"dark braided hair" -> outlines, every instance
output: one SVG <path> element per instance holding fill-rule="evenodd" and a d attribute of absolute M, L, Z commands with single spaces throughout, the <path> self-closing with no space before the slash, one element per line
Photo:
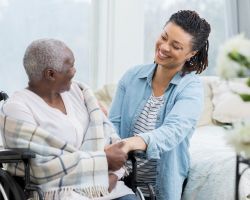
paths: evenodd
<path fill-rule="evenodd" d="M 201 18 L 200 17 L 195 11 L 185 10 L 181 10 L 172 15 L 167 23 L 171 22 L 179 26 L 186 32 L 192 35 L 193 36 L 192 43 L 192 50 L 197 51 L 197 52 L 188 62 L 187 60 L 183 67 L 183 72 L 184 74 L 189 73 L 195 70 L 197 74 L 199 74 L 207 68 L 208 64 L 208 52 L 209 44 L 208 37 L 211 30 L 210 25 L 205 19 Z"/>

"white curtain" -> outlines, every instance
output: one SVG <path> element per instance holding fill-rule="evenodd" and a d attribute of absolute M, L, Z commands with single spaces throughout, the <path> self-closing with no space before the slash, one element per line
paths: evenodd
<path fill-rule="evenodd" d="M 228 32 L 228 37 L 230 37 L 239 33 L 244 33 L 246 37 L 250 38 L 250 28 L 249 24 L 250 18 L 250 11 L 249 13 L 250 7 L 250 0 L 226 0 L 226 25 Z"/>

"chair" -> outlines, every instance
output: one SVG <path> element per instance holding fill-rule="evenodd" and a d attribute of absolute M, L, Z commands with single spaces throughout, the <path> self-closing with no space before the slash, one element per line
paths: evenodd
<path fill-rule="evenodd" d="M 43 192 L 41 190 L 38 186 L 31 183 L 30 180 L 30 163 L 29 165 L 31 159 L 36 157 L 35 153 L 31 152 L 30 150 L 24 149 L 2 149 L 0 152 L 0 200 L 27 200 L 33 195 L 33 191 L 37 193 L 39 200 L 43 200 L 44 198 Z M 132 179 L 125 181 L 131 188 L 135 193 L 140 200 L 144 200 L 143 195 L 139 188 L 136 184 L 136 160 L 134 156 L 141 152 L 134 152 L 129 155 L 134 167 L 132 173 Z M 25 169 L 25 177 L 17 177 L 11 176 L 9 172 L 3 169 L 3 164 L 10 163 L 16 163 L 20 161 L 24 163 Z M 0 103 L 3 99 L 5 101 L 9 96 L 5 93 L 0 91 Z M 131 175 L 128 176 L 131 177 Z"/>

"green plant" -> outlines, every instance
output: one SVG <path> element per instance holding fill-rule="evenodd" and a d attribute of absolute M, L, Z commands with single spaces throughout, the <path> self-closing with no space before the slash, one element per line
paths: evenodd
<path fill-rule="evenodd" d="M 241 77 L 242 78 L 246 78 L 246 84 L 249 88 L 250 86 L 250 40 L 244 37 L 244 35 L 240 34 L 228 40 L 220 49 L 219 54 L 217 60 L 217 72 L 220 77 L 224 79 L 229 80 L 233 78 Z M 245 101 L 250 101 L 250 93 L 238 93 L 242 100 Z"/>
<path fill-rule="evenodd" d="M 238 77 L 244 77 L 246 76 L 244 72 L 245 72 L 245 68 L 249 69 L 247 70 L 249 73 L 250 65 L 250 59 L 245 56 L 237 51 L 235 50 L 232 51 L 228 53 L 228 57 L 233 61 L 238 63 L 242 68 L 242 70 L 239 70 L 238 73 Z M 244 93 L 239 93 L 240 96 L 243 101 L 250 101 L 250 94 Z M 248 77 L 246 83 L 248 86 L 249 88 L 250 86 L 250 77 Z"/>

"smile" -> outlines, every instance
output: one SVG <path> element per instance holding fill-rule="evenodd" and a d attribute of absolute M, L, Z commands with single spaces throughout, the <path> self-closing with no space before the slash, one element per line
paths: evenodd
<path fill-rule="evenodd" d="M 165 59 L 170 58 L 172 57 L 165 54 L 160 50 L 157 51 L 157 56 L 161 59 Z"/>

